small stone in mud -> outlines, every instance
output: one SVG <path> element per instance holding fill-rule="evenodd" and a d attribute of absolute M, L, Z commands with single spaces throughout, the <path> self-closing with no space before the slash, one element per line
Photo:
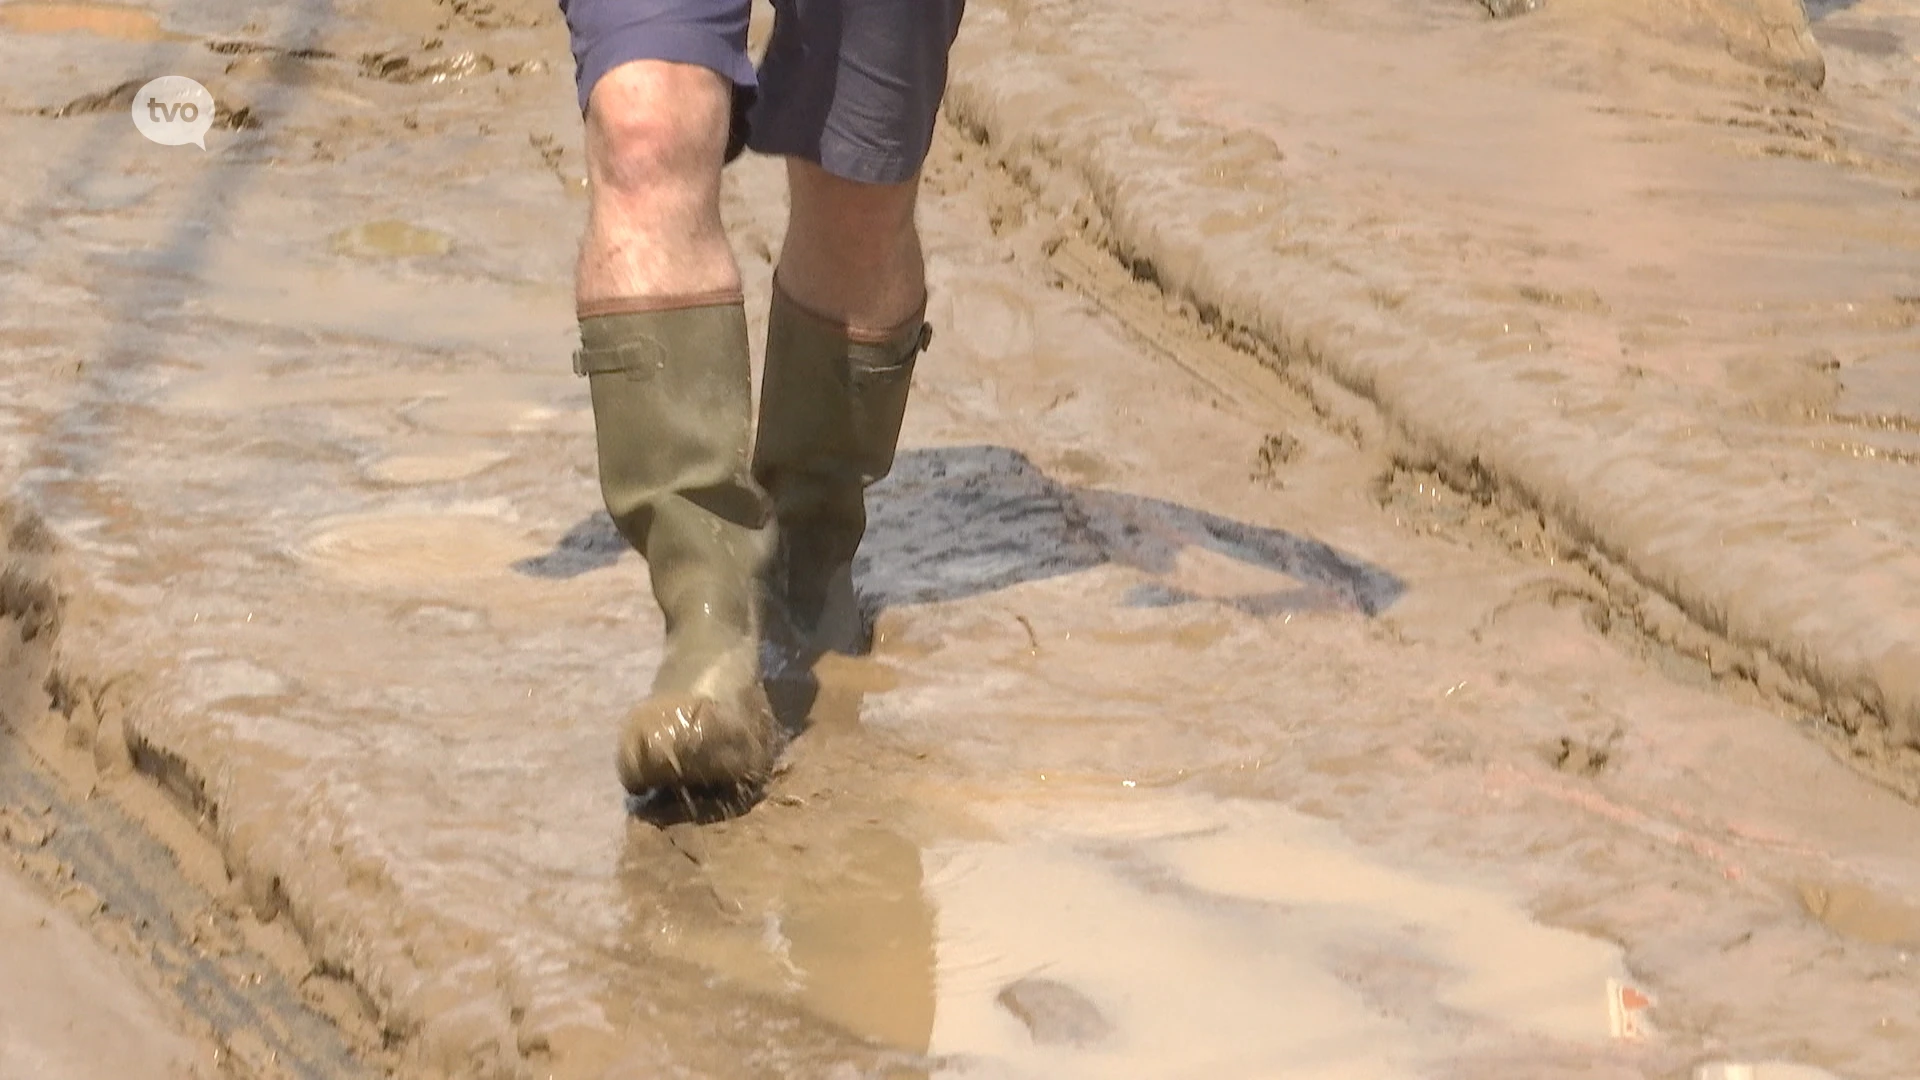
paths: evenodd
<path fill-rule="evenodd" d="M 996 997 L 997 1002 L 1026 1026 L 1036 1044 L 1085 1046 L 1099 1041 L 1111 1034 L 1112 1027 L 1096 1005 L 1077 990 L 1056 980 L 1030 977 L 1007 984 Z"/>
<path fill-rule="evenodd" d="M 1543 0 L 1478 0 L 1495 19 L 1507 18 L 1532 12 L 1543 6 Z"/>

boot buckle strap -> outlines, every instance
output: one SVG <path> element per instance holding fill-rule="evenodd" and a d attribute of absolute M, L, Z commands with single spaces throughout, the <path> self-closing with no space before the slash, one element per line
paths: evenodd
<path fill-rule="evenodd" d="M 590 349 L 583 347 L 573 352 L 572 365 L 575 376 L 587 376 L 618 373 L 627 373 L 629 378 L 639 378 L 665 368 L 666 350 L 658 341 L 643 339 L 616 346 Z"/>
<path fill-rule="evenodd" d="M 857 381 L 860 375 L 881 375 L 910 368 L 918 355 L 928 347 L 934 337 L 931 323 L 922 323 L 904 348 L 890 343 L 850 343 L 849 350 L 850 367 Z"/>

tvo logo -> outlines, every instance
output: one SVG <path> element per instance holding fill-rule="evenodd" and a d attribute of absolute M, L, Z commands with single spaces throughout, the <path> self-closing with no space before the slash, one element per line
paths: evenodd
<path fill-rule="evenodd" d="M 171 146 L 191 144 L 205 150 L 205 135 L 214 122 L 216 109 L 211 93 L 195 80 L 182 76 L 165 76 L 148 82 L 135 95 L 131 110 L 133 124 L 145 138 L 157 144 Z"/>

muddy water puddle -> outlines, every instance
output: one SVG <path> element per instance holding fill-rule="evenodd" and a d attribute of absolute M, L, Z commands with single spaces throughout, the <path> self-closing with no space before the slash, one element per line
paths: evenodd
<path fill-rule="evenodd" d="M 540 548 L 508 523 L 484 513 L 398 513 L 349 516 L 324 523 L 297 551 L 301 559 L 318 572 L 358 588 L 414 591 L 473 587 L 491 580 L 510 582 L 511 565 L 540 553 Z"/>
<path fill-rule="evenodd" d="M 452 248 L 451 238 L 444 233 L 398 220 L 380 220 L 368 222 L 339 231 L 329 238 L 329 248 L 333 253 L 365 258 L 392 258 L 429 257 L 447 254 Z"/>
<path fill-rule="evenodd" d="M 376 482 L 399 486 L 441 483 L 465 479 L 480 474 L 507 460 L 510 455 L 505 451 L 474 448 L 450 447 L 446 449 L 390 454 L 367 462 L 362 469 L 363 475 Z"/>
<path fill-rule="evenodd" d="M 0 5 L 0 27 L 15 33 L 85 33 L 118 40 L 144 42 L 181 39 L 182 35 L 177 35 L 164 30 L 157 15 L 142 8 L 108 3 L 63 2 L 31 0 L 14 0 Z"/>
<path fill-rule="evenodd" d="M 936 1075 L 1151 1077 L 1192 1074 L 1359 1078 L 1415 1077 L 1469 1043 L 1516 1038 L 1591 1050 L 1616 1036 L 1619 989 L 1631 981 L 1617 946 L 1536 923 L 1515 900 L 1493 889 L 1419 875 L 1345 841 L 1332 827 L 1273 804 L 1140 790 L 1118 795 L 1104 790 L 983 799 L 960 815 L 974 826 L 919 845 L 877 820 L 833 841 L 830 869 L 790 871 L 777 896 L 723 854 L 707 864 L 717 894 L 739 913 L 726 929 L 678 930 L 670 948 L 702 964 L 788 998 L 848 1030 L 933 1059 Z"/>
<path fill-rule="evenodd" d="M 181 381 L 169 390 L 170 401 L 184 408 L 215 412 L 248 412 L 292 408 L 338 413 L 357 406 L 385 405 L 416 427 L 437 433 L 494 435 L 531 430 L 562 420 L 568 404 L 559 395 L 573 387 L 552 377 L 537 375 L 478 376 L 434 371 L 356 374 L 220 370 Z"/>
<path fill-rule="evenodd" d="M 1874 889 L 1851 883 L 1824 883 L 1807 881 L 1798 883 L 1796 890 L 1806 911 L 1837 934 L 1873 945 L 1897 946 L 1905 949 L 1920 950 L 1920 905 L 1894 898 Z"/>

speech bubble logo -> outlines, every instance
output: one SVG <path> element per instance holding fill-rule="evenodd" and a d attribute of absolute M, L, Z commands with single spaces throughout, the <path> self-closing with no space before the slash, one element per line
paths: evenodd
<path fill-rule="evenodd" d="M 205 87 L 191 78 L 176 75 L 160 77 L 147 83 L 135 94 L 131 109 L 132 120 L 137 130 L 150 141 L 164 146 L 195 145 L 205 151 L 205 136 L 215 120 L 215 105 L 213 97 Z"/>

